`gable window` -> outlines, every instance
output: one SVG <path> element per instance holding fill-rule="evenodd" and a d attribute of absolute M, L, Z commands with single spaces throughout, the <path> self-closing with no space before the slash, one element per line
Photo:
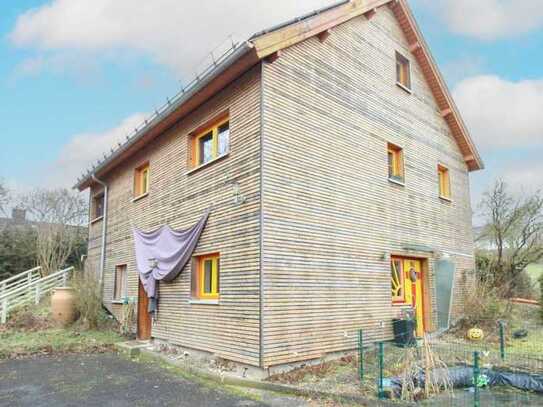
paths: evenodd
<path fill-rule="evenodd" d="M 398 85 L 408 90 L 411 90 L 411 81 L 410 62 L 407 58 L 400 54 L 401 53 L 396 52 L 396 80 Z"/>
<path fill-rule="evenodd" d="M 137 198 L 148 194 L 149 190 L 149 184 L 150 170 L 149 163 L 145 163 L 145 164 L 137 168 L 136 169 L 134 175 L 134 196 Z"/>
<path fill-rule="evenodd" d="M 451 193 L 450 176 L 448 168 L 440 164 L 438 167 L 439 192 L 439 197 L 449 200 L 451 199 Z"/>
<path fill-rule="evenodd" d="M 388 143 L 387 147 L 388 165 L 388 176 L 390 180 L 399 182 L 403 184 L 405 180 L 404 173 L 404 166 L 403 149 L 393 144 Z"/>
<path fill-rule="evenodd" d="M 208 127 L 194 136 L 192 144 L 192 166 L 197 167 L 203 165 L 228 154 L 230 146 L 230 127 L 228 118 L 223 118 L 223 119 Z"/>
<path fill-rule="evenodd" d="M 215 300 L 219 298 L 220 286 L 219 287 L 220 261 L 220 254 L 210 254 L 212 255 L 207 255 L 196 257 L 194 261 L 192 279 L 192 296 L 198 299 L 209 300 Z"/>
<path fill-rule="evenodd" d="M 92 212 L 92 216 L 93 220 L 97 220 L 102 218 L 104 214 L 104 195 L 105 194 L 101 193 L 93 197 Z"/>
<path fill-rule="evenodd" d="M 122 300 L 127 297 L 128 292 L 127 291 L 127 265 L 119 265 L 115 267 L 114 285 L 113 296 L 113 300 L 118 302 Z"/>
<path fill-rule="evenodd" d="M 400 304 L 405 303 L 404 280 L 403 264 L 402 259 L 392 258 L 391 263 L 391 279 L 392 299 L 393 304 Z"/>

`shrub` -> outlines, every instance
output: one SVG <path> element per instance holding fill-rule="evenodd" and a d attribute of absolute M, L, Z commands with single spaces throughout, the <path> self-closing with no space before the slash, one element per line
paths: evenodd
<path fill-rule="evenodd" d="M 497 321 L 510 319 L 510 308 L 499 291 L 490 283 L 486 283 L 479 281 L 475 281 L 473 285 L 465 297 L 464 302 L 464 309 L 463 316 L 457 327 L 463 332 L 467 329 L 474 327 L 478 327 L 484 329 L 487 333 L 496 329 Z"/>
<path fill-rule="evenodd" d="M 540 298 L 539 303 L 540 301 L 540 314 L 542 321 L 543 319 L 543 274 L 542 274 L 539 279 Z"/>
<path fill-rule="evenodd" d="M 79 320 L 85 328 L 92 330 L 98 328 L 99 324 L 106 319 L 106 315 L 102 307 L 101 289 L 98 280 L 92 272 L 87 272 L 79 271 L 74 274 L 73 282 L 73 286 L 76 292 L 76 310 L 79 315 Z"/>

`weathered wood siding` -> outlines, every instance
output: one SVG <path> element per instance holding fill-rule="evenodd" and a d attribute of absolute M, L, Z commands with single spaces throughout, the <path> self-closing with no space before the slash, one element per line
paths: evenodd
<path fill-rule="evenodd" d="M 240 362 L 258 365 L 259 359 L 260 172 L 260 68 L 258 65 L 210 100 L 114 171 L 106 180 L 110 187 L 106 269 L 104 279 L 104 296 L 107 306 L 117 315 L 121 307 L 112 303 L 115 264 L 128 264 L 129 295 L 137 298 L 138 286 L 132 232 L 133 225 L 148 231 L 167 223 L 177 229 L 189 227 L 199 219 L 207 207 L 214 206 L 208 223 L 197 247 L 195 255 L 220 251 L 220 284 L 221 290 L 220 305 L 203 305 L 191 304 L 190 266 L 171 284 L 160 284 L 160 298 L 158 319 L 152 330 L 153 337 L 184 346 L 214 353 L 218 356 Z M 187 139 L 189 133 L 227 109 L 230 113 L 231 138 L 230 155 L 191 174 L 187 174 Z M 133 203 L 133 170 L 145 161 L 150 161 L 150 191 L 147 197 Z M 90 227 L 89 265 L 99 268 L 101 221 Z M 235 204 L 232 185 L 235 180 L 246 200 L 243 204 Z"/>
<path fill-rule="evenodd" d="M 391 11 L 384 6 L 370 22 L 362 16 L 335 28 L 323 44 L 316 37 L 283 51 L 279 59 L 263 67 L 263 121 L 263 337 L 264 365 L 269 366 L 317 357 L 325 353 L 355 348 L 357 328 L 365 328 L 367 339 L 390 338 L 390 321 L 399 311 L 391 305 L 389 262 L 382 259 L 385 253 L 406 253 L 404 245 L 417 244 L 460 255 L 453 257 L 460 277 L 473 268 L 473 245 L 468 171 L 459 150 L 437 108 L 430 90 Z M 404 148 L 406 181 L 404 186 L 395 185 L 387 180 L 387 141 Z M 395 51 L 411 59 L 413 92 L 409 94 L 395 85 Z M 450 169 L 452 185 L 452 203 L 438 198 L 437 163 L 442 163 Z M 461 304 L 460 293 L 465 289 L 458 278 L 456 310 Z M 429 281 L 429 293 L 433 296 L 434 284 Z M 434 259 L 429 260 L 431 281 Z"/>

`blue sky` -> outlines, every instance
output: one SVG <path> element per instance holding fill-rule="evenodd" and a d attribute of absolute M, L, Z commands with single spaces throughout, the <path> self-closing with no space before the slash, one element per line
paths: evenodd
<path fill-rule="evenodd" d="M 0 118 L 2 125 L 2 139 L 0 176 L 14 189 L 21 190 L 37 185 L 70 186 L 86 164 L 140 122 L 145 115 L 178 91 L 182 83 L 192 78 L 195 70 L 204 65 L 207 53 L 217 46 L 224 47 L 228 34 L 239 40 L 260 29 L 331 3 L 327 0 L 281 0 L 254 2 L 243 0 L 216 1 L 204 0 L 190 4 L 173 0 L 144 1 L 135 9 L 133 0 L 19 0 L 0 5 Z M 515 189 L 542 187 L 543 119 L 543 38 L 543 0 L 478 0 L 411 0 L 412 7 L 487 165 L 487 170 L 472 175 L 474 202 L 498 176 L 514 184 Z"/>

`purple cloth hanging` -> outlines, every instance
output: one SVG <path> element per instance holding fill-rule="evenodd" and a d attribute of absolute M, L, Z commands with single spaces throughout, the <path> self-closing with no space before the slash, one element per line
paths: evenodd
<path fill-rule="evenodd" d="M 209 216 L 209 210 L 207 210 L 199 221 L 193 226 L 186 230 L 172 230 L 167 224 L 152 232 L 144 232 L 136 228 L 133 229 L 137 268 L 142 283 L 146 293 L 150 300 L 150 312 L 156 311 L 158 296 L 157 286 L 159 281 L 171 282 L 178 276 L 191 258 Z"/>

